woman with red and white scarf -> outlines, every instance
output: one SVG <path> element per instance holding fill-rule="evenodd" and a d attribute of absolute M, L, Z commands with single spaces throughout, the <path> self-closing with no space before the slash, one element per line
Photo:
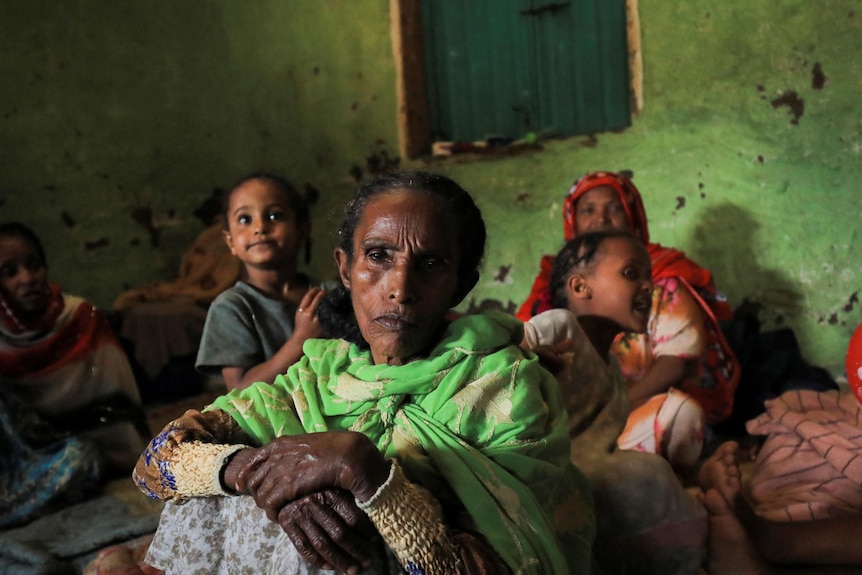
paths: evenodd
<path fill-rule="evenodd" d="M 704 422 L 711 424 L 725 420 L 732 411 L 734 393 L 739 380 L 739 363 L 722 335 L 718 322 L 732 317 L 732 308 L 716 289 L 711 272 L 685 256 L 683 252 L 651 242 L 646 215 L 640 193 L 629 177 L 613 172 L 594 172 L 581 177 L 570 189 L 563 207 L 564 230 L 566 241 L 587 231 L 628 230 L 642 241 L 650 254 L 654 287 L 648 332 L 644 334 L 622 333 L 611 349 L 619 360 L 628 385 L 631 411 L 624 431 L 617 444 L 622 448 L 662 454 L 677 468 L 684 470 L 696 462 L 702 448 Z M 545 255 L 529 296 L 515 315 L 524 320 L 551 308 L 551 295 L 547 289 L 554 256 Z"/>
<path fill-rule="evenodd" d="M 95 492 L 106 473 L 129 474 L 145 442 L 141 435 L 146 431 L 139 393 L 129 362 L 103 315 L 94 306 L 79 297 L 63 294 L 58 285 L 48 281 L 45 252 L 36 234 L 18 222 L 0 224 L 0 454 L 0 528 L 24 522 Z"/>

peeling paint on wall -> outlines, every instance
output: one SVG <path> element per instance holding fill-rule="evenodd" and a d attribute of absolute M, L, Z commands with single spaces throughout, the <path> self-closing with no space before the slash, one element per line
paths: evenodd
<path fill-rule="evenodd" d="M 369 173 L 374 174 L 382 172 L 390 169 L 397 168 L 400 164 L 400 157 L 396 155 L 391 155 L 386 149 L 381 147 L 379 150 L 366 157 L 366 168 Z M 379 147 L 382 142 L 378 139 L 377 143 Z"/>
<path fill-rule="evenodd" d="M 780 96 L 772 100 L 771 104 L 773 108 L 778 108 L 784 106 L 788 107 L 792 115 L 791 124 L 798 125 L 800 119 L 804 112 L 804 101 L 795 91 L 792 90 L 785 92 Z"/>
<path fill-rule="evenodd" d="M 204 200 L 192 213 L 204 226 L 210 226 L 216 217 L 221 215 L 222 209 L 222 197 L 224 193 L 223 189 L 219 187 L 212 188 L 210 197 Z"/>
<path fill-rule="evenodd" d="M 150 242 L 153 247 L 159 247 L 159 236 L 158 231 L 153 224 L 152 211 L 149 207 L 144 208 L 137 208 L 133 210 L 131 216 L 133 221 L 147 230 L 150 238 Z"/>
<path fill-rule="evenodd" d="M 513 314 L 517 311 L 518 304 L 510 300 L 504 304 L 502 301 L 494 299 L 484 299 L 477 304 L 475 299 L 471 298 L 468 306 L 466 307 L 465 314 L 474 314 L 489 311 L 496 311 Z"/>
<path fill-rule="evenodd" d="M 859 302 L 859 291 L 855 291 L 848 297 L 847 302 L 843 305 L 839 311 L 830 313 L 827 320 L 825 313 L 819 313 L 817 322 L 818 324 L 839 325 L 845 326 L 848 325 L 847 319 L 841 319 L 839 315 L 842 311 L 849 314 L 853 312 Z M 857 320 L 850 318 L 851 320 L 849 325 L 854 326 L 858 324 Z"/>
<path fill-rule="evenodd" d="M 314 206 L 317 202 L 320 196 L 320 192 L 318 188 L 307 182 L 306 182 L 304 187 L 305 199 L 309 206 Z"/>
<path fill-rule="evenodd" d="M 353 180 L 358 183 L 362 181 L 365 172 L 371 174 L 375 174 L 398 168 L 401 162 L 400 156 L 390 154 L 384 146 L 386 141 L 378 138 L 375 142 L 375 145 L 378 149 L 365 157 L 365 171 L 359 165 L 353 164 L 350 169 L 349 173 Z"/>
<path fill-rule="evenodd" d="M 821 66 L 820 62 L 815 62 L 812 71 L 812 82 L 811 87 L 815 90 L 822 90 L 826 83 L 828 79 L 823 72 Z"/>
<path fill-rule="evenodd" d="M 105 247 L 109 245 L 108 238 L 103 237 L 95 241 L 85 242 L 84 246 L 85 250 L 90 251 L 95 250 L 99 248 Z"/>
<path fill-rule="evenodd" d="M 511 265 L 499 266 L 497 272 L 494 277 L 494 282 L 505 283 L 509 275 L 513 265 L 509 264 Z"/>

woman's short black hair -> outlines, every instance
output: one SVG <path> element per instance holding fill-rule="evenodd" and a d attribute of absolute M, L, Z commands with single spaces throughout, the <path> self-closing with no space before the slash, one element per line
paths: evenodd
<path fill-rule="evenodd" d="M 456 230 L 458 244 L 461 249 L 458 271 L 459 281 L 465 284 L 476 277 L 485 253 L 486 227 L 480 211 L 470 194 L 448 177 L 427 172 L 392 171 L 380 174 L 360 185 L 355 191 L 345 208 L 342 222 L 338 230 L 337 244 L 351 263 L 354 256 L 354 235 L 365 207 L 374 196 L 394 190 L 405 190 L 429 195 L 437 201 Z M 355 322 L 349 292 L 342 286 L 328 293 L 319 311 L 320 321 L 329 335 L 346 339 L 361 346 L 367 346 Z"/>
<path fill-rule="evenodd" d="M 33 248 L 41 259 L 43 266 L 47 268 L 47 261 L 44 248 L 40 240 L 33 230 L 22 223 L 16 222 L 9 222 L 0 224 L 0 237 L 19 237 L 30 243 Z"/>

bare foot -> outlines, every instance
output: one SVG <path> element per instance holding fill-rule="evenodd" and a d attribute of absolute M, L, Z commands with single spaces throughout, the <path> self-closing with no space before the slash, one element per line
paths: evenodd
<path fill-rule="evenodd" d="M 749 538 L 745 530 L 726 499 L 717 488 L 710 488 L 705 492 L 704 503 L 709 514 L 709 548 L 707 568 L 708 575 L 768 575 L 770 571 L 766 563 L 761 559 Z"/>
<path fill-rule="evenodd" d="M 741 490 L 741 474 L 738 462 L 738 444 L 732 440 L 720 445 L 701 467 L 698 474 L 699 483 L 704 492 L 712 489 L 716 489 L 730 507 L 734 506 Z"/>

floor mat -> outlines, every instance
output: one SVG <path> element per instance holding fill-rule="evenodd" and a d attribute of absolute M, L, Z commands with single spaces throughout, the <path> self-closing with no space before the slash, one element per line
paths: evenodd
<path fill-rule="evenodd" d="M 0 532 L 0 573 L 7 575 L 61 575 L 81 573 L 84 566 L 92 560 L 100 549 L 154 532 L 164 503 L 150 500 L 137 490 L 129 477 L 112 482 L 100 496 L 35 521 L 23 527 Z"/>

